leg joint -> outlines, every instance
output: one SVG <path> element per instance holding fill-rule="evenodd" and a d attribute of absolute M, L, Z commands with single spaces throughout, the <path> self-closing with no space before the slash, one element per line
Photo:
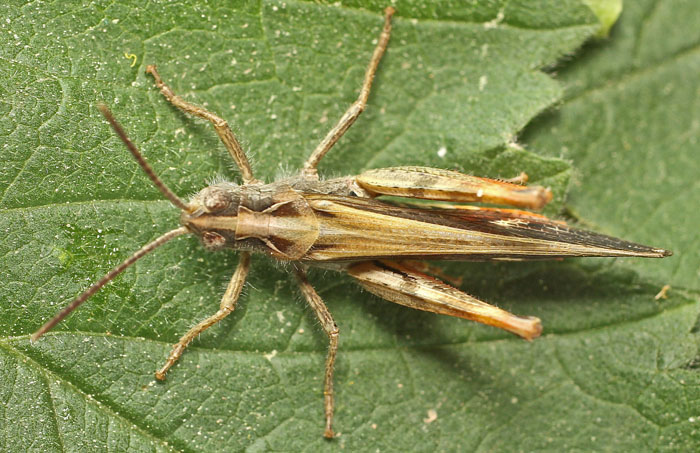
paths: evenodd
<path fill-rule="evenodd" d="M 348 116 L 357 116 L 365 110 L 366 106 L 366 102 L 364 99 L 360 98 L 354 102 L 350 110 L 352 114 Z"/>

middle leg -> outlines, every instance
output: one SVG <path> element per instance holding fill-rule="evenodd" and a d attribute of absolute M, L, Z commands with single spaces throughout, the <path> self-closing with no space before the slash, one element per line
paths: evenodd
<path fill-rule="evenodd" d="M 315 313 L 329 339 L 329 348 L 326 360 L 325 368 L 324 387 L 324 407 L 326 424 L 325 426 L 324 437 L 329 439 L 334 437 L 332 426 L 334 407 L 333 380 L 334 368 L 338 347 L 339 330 L 331 314 L 323 301 L 308 281 L 305 271 L 299 268 L 295 267 L 295 273 L 301 291 L 308 303 Z"/>
<path fill-rule="evenodd" d="M 374 77 L 379 63 L 388 45 L 391 29 L 391 19 L 395 11 L 393 7 L 387 7 L 385 10 L 385 19 L 384 26 L 375 49 L 365 73 L 363 84 L 358 98 L 344 114 L 336 125 L 332 128 L 306 161 L 303 168 L 303 174 L 312 177 L 317 177 L 317 165 L 324 156 L 344 134 L 348 130 L 363 111 L 365 109 Z"/>

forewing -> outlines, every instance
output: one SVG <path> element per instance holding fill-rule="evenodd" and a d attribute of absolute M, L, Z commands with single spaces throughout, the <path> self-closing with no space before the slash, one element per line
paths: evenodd
<path fill-rule="evenodd" d="M 319 236 L 316 242 L 302 259 L 308 261 L 351 261 L 388 258 L 450 260 L 516 260 L 560 258 L 574 256 L 627 256 L 660 257 L 668 255 L 667 251 L 625 241 L 608 236 L 569 227 L 562 223 L 524 211 L 460 206 L 456 208 L 425 208 L 398 206 L 372 199 L 319 195 L 304 195 L 319 219 Z"/>

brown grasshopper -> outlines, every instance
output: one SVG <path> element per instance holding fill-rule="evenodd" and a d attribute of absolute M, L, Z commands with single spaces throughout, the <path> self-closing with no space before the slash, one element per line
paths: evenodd
<path fill-rule="evenodd" d="M 311 154 L 298 176 L 268 184 L 255 179 L 244 151 L 226 122 L 215 114 L 182 100 L 162 81 L 154 65 L 146 68 L 165 98 L 182 111 L 209 120 L 242 173 L 243 185 L 224 181 L 204 188 L 188 202 L 181 201 L 157 176 L 104 104 L 99 106 L 102 113 L 157 188 L 181 211 L 181 226 L 153 240 L 104 276 L 32 335 L 32 340 L 38 339 L 113 278 L 143 256 L 173 238 L 188 233 L 198 236 L 207 250 L 230 248 L 240 250 L 240 260 L 216 313 L 190 329 L 173 348 L 163 367 L 154 374 L 161 381 L 196 336 L 232 313 L 249 271 L 251 252 L 261 253 L 290 263 L 301 291 L 316 315 L 329 340 L 324 383 L 325 437 L 333 438 L 332 424 L 334 408 L 333 375 L 338 346 L 339 330 L 328 308 L 307 280 L 306 267 L 317 266 L 347 273 L 370 292 L 390 301 L 413 308 L 468 319 L 498 327 L 530 340 L 541 335 L 542 325 L 537 317 L 520 317 L 479 300 L 423 272 L 420 260 L 511 260 L 550 259 L 574 256 L 641 257 L 666 257 L 672 252 L 573 228 L 528 211 L 442 204 L 434 205 L 398 205 L 375 199 L 381 195 L 454 202 L 483 202 L 505 204 L 520 208 L 540 209 L 552 198 L 549 189 L 465 175 L 454 171 L 420 167 L 400 167 L 369 170 L 359 175 L 320 181 L 316 171 L 320 161 L 365 109 L 375 72 L 389 41 L 393 8 L 386 8 L 384 26 L 368 66 L 359 97 Z"/>

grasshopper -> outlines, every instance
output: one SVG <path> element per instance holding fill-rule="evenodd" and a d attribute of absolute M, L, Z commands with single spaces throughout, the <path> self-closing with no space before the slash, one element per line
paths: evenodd
<path fill-rule="evenodd" d="M 112 279 L 143 256 L 172 239 L 185 234 L 195 234 L 209 251 L 230 248 L 240 251 L 240 260 L 220 303 L 219 310 L 190 329 L 177 341 L 163 366 L 154 375 L 161 381 L 194 338 L 233 312 L 247 276 L 253 252 L 287 262 L 307 303 L 311 306 L 329 340 L 323 390 L 326 439 L 334 437 L 333 423 L 334 405 L 333 376 L 340 332 L 329 310 L 307 279 L 307 267 L 315 266 L 347 273 L 368 291 L 394 303 L 426 311 L 468 319 L 501 328 L 530 341 L 542 333 L 541 321 L 535 317 L 521 317 L 483 302 L 427 274 L 420 260 L 509 260 L 554 259 L 575 256 L 634 257 L 666 257 L 672 252 L 572 228 L 563 223 L 525 210 L 476 207 L 462 204 L 401 205 L 376 199 L 381 195 L 446 202 L 481 202 L 503 204 L 517 208 L 540 209 L 552 199 L 550 189 L 519 184 L 528 178 L 523 173 L 518 181 L 493 180 L 440 169 L 420 167 L 398 167 L 369 170 L 359 175 L 321 181 L 316 170 L 320 161 L 350 127 L 366 107 L 375 72 L 388 45 L 394 8 L 385 9 L 384 25 L 364 77 L 359 97 L 311 154 L 298 176 L 266 184 L 256 179 L 244 151 L 226 121 L 215 114 L 181 99 L 163 82 L 155 66 L 148 66 L 146 72 L 153 76 L 157 88 L 170 103 L 186 113 L 209 120 L 241 172 L 243 183 L 222 182 L 206 187 L 184 203 L 155 173 L 104 104 L 99 109 L 156 187 L 181 213 L 181 226 L 152 241 L 101 278 L 31 336 L 34 342 Z"/>

